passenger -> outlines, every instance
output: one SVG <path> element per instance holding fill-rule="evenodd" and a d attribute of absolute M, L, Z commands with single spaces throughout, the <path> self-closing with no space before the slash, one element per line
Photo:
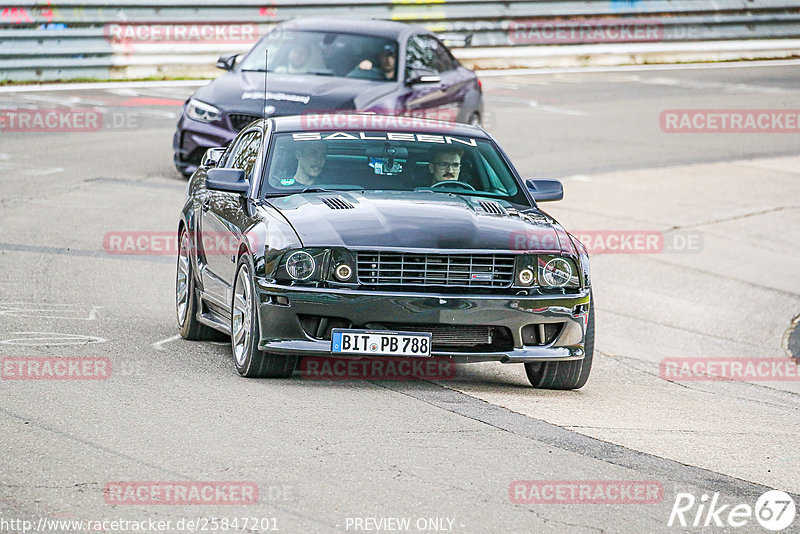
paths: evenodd
<path fill-rule="evenodd" d="M 347 75 L 350 77 L 384 80 L 395 80 L 396 54 L 394 45 L 386 44 L 378 56 L 378 61 L 376 66 L 370 59 L 365 59 L 359 63 L 360 64 Z"/>
<path fill-rule="evenodd" d="M 292 74 L 304 74 L 313 69 L 311 67 L 311 51 L 308 45 L 304 43 L 297 43 L 292 45 L 288 57 L 288 66 L 280 66 L 275 69 L 276 72 Z"/>

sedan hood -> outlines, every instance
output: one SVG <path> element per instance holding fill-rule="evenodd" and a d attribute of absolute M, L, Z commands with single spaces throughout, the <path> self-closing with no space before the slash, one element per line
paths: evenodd
<path fill-rule="evenodd" d="M 532 211 L 521 214 L 501 209 L 497 212 L 498 203 L 486 198 L 427 192 L 349 192 L 297 194 L 270 200 L 270 204 L 283 214 L 296 231 L 304 247 L 380 248 L 466 250 L 524 250 L 559 253 L 573 250 L 568 240 L 566 232 L 551 218 L 539 211 Z M 481 202 L 489 203 L 488 209 L 482 206 Z"/>
<path fill-rule="evenodd" d="M 266 104 L 270 115 L 274 116 L 295 114 L 316 113 L 344 110 L 362 109 L 370 103 L 394 90 L 396 84 L 357 79 L 311 75 L 291 75 L 269 72 L 266 77 L 268 86 Z M 264 112 L 264 72 L 233 71 L 225 74 L 197 91 L 194 96 L 200 100 L 215 106 L 226 112 L 246 113 L 261 116 Z"/>

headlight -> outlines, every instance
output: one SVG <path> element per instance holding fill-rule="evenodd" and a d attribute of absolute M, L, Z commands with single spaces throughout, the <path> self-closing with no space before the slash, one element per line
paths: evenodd
<path fill-rule="evenodd" d="M 190 100 L 186 107 L 186 113 L 191 119 L 203 122 L 211 122 L 219 120 L 222 115 L 221 111 L 215 107 L 195 99 L 190 99 Z"/>
<path fill-rule="evenodd" d="M 574 263 L 570 259 L 558 256 L 554 257 L 540 256 L 538 261 L 539 265 L 539 276 L 540 284 L 545 287 L 557 288 L 568 287 L 579 287 L 579 281 Z"/>
<path fill-rule="evenodd" d="M 306 280 L 311 277 L 314 273 L 316 266 L 315 260 L 308 252 L 302 251 L 298 251 L 293 253 L 287 258 L 285 266 L 286 270 L 290 277 L 296 280 Z"/>

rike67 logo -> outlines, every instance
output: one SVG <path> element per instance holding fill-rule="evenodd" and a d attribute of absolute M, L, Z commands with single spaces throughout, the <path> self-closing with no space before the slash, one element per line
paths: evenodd
<path fill-rule="evenodd" d="M 784 530 L 793 523 L 796 513 L 796 506 L 792 496 L 780 490 L 770 490 L 761 495 L 757 500 L 754 507 L 744 503 L 733 505 L 719 503 L 719 493 L 714 493 L 712 497 L 704 493 L 698 500 L 692 493 L 678 493 L 669 517 L 668 526 L 679 526 L 687 530 L 691 528 L 725 527 L 736 528 L 751 524 L 754 519 L 765 529 L 775 532 Z"/>

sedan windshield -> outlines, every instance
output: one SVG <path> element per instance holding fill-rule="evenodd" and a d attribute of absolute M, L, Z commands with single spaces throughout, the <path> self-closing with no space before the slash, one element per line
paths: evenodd
<path fill-rule="evenodd" d="M 429 193 L 469 195 L 491 197 L 521 206 L 530 205 L 513 174 L 493 144 L 486 140 L 456 135 L 386 131 L 354 131 L 326 132 L 305 131 L 295 133 L 275 134 L 271 146 L 266 179 L 262 183 L 261 196 L 272 196 L 306 191 L 343 190 L 415 191 Z"/>
<path fill-rule="evenodd" d="M 246 71 L 263 71 L 267 61 L 269 72 L 303 75 L 331 76 L 368 79 L 379 81 L 389 81 L 396 80 L 398 42 L 378 37 L 328 32 L 302 31 L 288 31 L 279 29 L 270 33 L 256 45 L 241 63 L 240 68 Z"/>

